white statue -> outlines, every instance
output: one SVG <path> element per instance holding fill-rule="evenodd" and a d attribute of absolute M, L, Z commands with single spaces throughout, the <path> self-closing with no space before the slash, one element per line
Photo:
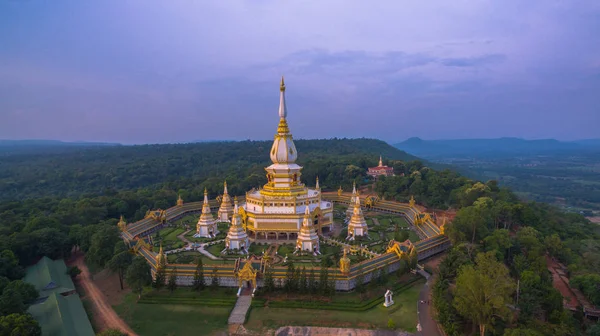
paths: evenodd
<path fill-rule="evenodd" d="M 392 292 L 389 290 L 387 290 L 384 296 L 385 301 L 384 304 L 385 307 L 388 307 L 394 304 L 394 302 L 392 298 L 393 292 Z"/>

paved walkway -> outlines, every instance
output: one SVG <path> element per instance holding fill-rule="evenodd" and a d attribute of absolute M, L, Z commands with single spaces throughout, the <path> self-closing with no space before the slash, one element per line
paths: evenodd
<path fill-rule="evenodd" d="M 349 336 L 412 336 L 413 334 L 401 331 L 379 330 L 356 329 L 344 328 L 313 327 L 292 326 L 280 327 L 275 333 L 275 336 L 336 336 L 340 335 Z"/>
<path fill-rule="evenodd" d="M 419 295 L 419 301 L 417 302 L 418 308 L 418 322 L 420 327 L 416 334 L 426 336 L 442 336 L 438 328 L 437 323 L 433 318 L 431 312 L 433 309 L 431 301 L 431 290 L 432 280 L 433 279 L 429 278 L 423 287 Z"/>
<path fill-rule="evenodd" d="M 252 300 L 252 296 L 248 295 L 242 295 L 238 297 L 238 298 L 235 306 L 230 315 L 228 320 L 228 324 L 243 324 L 245 321 L 246 314 L 250 306 Z"/>

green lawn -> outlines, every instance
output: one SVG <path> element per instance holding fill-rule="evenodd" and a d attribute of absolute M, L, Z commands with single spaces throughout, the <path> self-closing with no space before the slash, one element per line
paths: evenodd
<path fill-rule="evenodd" d="M 265 328 L 276 328 L 289 325 L 341 327 L 350 327 L 374 329 L 387 329 L 387 321 L 391 318 L 399 329 L 415 333 L 417 322 L 417 305 L 419 293 L 424 281 L 418 281 L 411 287 L 394 296 L 395 304 L 387 309 L 381 305 L 364 312 L 351 312 L 308 309 L 276 308 L 252 308 L 245 327 L 254 331 L 263 332 Z"/>
<path fill-rule="evenodd" d="M 169 263 L 174 264 L 197 264 L 198 258 L 202 258 L 203 264 L 208 265 L 221 264 L 225 264 L 234 263 L 234 260 L 215 260 L 211 259 L 196 251 L 188 251 L 175 254 L 169 254 L 167 257 Z"/>
<path fill-rule="evenodd" d="M 205 248 L 210 253 L 217 257 L 219 257 L 222 250 L 225 249 L 225 244 L 224 242 L 220 242 L 222 243 L 215 244 Z"/>
<path fill-rule="evenodd" d="M 227 322 L 231 309 L 227 307 L 208 307 L 193 305 L 163 304 L 136 304 L 137 296 L 133 294 L 128 294 L 123 303 L 114 307 L 115 310 L 137 334 L 147 336 L 188 335 L 209 335 L 214 334 L 220 331 L 225 331 L 227 327 Z"/>

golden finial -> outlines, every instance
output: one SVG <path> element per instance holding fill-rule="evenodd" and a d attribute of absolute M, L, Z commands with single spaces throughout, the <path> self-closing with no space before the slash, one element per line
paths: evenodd
<path fill-rule="evenodd" d="M 280 86 L 280 91 L 282 92 L 286 91 L 285 90 L 284 75 L 283 77 L 282 75 Z"/>
<path fill-rule="evenodd" d="M 204 195 L 207 195 L 207 188 L 205 187 L 204 191 Z"/>

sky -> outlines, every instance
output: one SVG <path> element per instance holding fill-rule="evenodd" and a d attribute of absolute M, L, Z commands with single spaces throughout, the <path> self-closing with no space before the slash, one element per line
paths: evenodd
<path fill-rule="evenodd" d="M 592 0 L 536 1 L 510 0 L 382 0 L 228 1 L 200 0 L 112 0 L 92 1 L 70 0 L 0 0 L 0 139 L 53 139 L 67 141 L 100 141 L 130 144 L 218 140 L 271 139 L 277 130 L 280 76 L 285 75 L 288 121 L 294 138 L 371 137 L 394 143 L 416 136 L 425 139 L 520 137 L 530 139 L 551 138 L 570 140 L 600 137 L 600 2 Z"/>

